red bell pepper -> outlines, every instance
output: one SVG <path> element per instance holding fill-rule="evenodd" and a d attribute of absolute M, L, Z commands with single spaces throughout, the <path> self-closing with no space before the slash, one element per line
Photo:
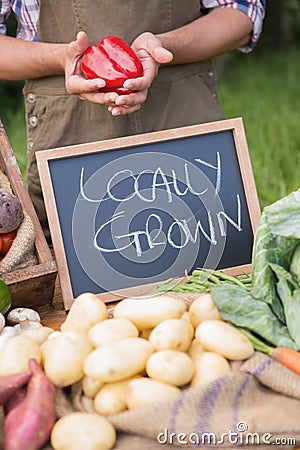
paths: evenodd
<path fill-rule="evenodd" d="M 90 46 L 85 52 L 81 61 L 81 66 L 83 73 L 87 79 L 100 78 L 106 81 L 106 86 L 98 90 L 102 92 L 116 92 L 119 94 L 127 94 L 134 91 L 124 88 L 123 84 L 127 79 L 139 77 L 143 75 L 143 68 L 139 59 L 131 47 L 125 41 L 118 37 L 114 36 L 106 36 L 98 44 Z"/>

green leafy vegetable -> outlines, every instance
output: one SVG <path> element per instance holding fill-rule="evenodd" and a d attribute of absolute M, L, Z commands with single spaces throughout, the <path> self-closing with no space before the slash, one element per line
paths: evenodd
<path fill-rule="evenodd" d="M 299 348 L 300 344 L 300 287 L 294 279 L 292 274 L 280 266 L 275 264 L 271 264 L 271 267 L 275 274 L 278 280 L 276 285 L 278 294 L 282 302 L 286 319 L 286 323 L 290 334 L 293 339 L 296 343 Z"/>
<path fill-rule="evenodd" d="M 263 301 L 269 304 L 273 311 L 282 322 L 285 322 L 284 308 L 277 292 L 276 285 L 277 279 L 269 263 L 274 263 L 283 267 L 284 269 L 289 270 L 292 255 L 299 243 L 300 235 L 300 189 L 281 199 L 264 209 L 260 222 L 255 234 L 252 261 L 252 293 L 254 297 Z"/>
<path fill-rule="evenodd" d="M 235 326 L 245 328 L 252 331 L 274 345 L 298 349 L 298 347 L 290 335 L 287 326 L 282 323 L 276 316 L 269 305 L 263 301 L 254 299 L 250 292 L 240 286 L 229 283 L 214 287 L 211 291 L 212 297 L 223 319 L 230 322 Z"/>
<path fill-rule="evenodd" d="M 300 283 L 300 242 L 295 249 L 295 250 L 292 256 L 290 267 L 290 271 L 296 279 L 299 285 Z"/>

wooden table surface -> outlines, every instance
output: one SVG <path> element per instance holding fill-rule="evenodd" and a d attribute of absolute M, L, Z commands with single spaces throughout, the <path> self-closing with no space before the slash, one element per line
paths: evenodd
<path fill-rule="evenodd" d="M 59 331 L 61 323 L 65 320 L 66 316 L 66 312 L 64 307 L 63 300 L 60 287 L 59 277 L 57 277 L 55 285 L 55 289 L 53 298 L 52 302 L 44 305 L 38 306 L 35 308 L 41 316 L 42 324 Z"/>

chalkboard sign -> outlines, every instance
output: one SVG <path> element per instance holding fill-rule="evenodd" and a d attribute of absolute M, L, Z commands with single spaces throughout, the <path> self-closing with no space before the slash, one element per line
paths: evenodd
<path fill-rule="evenodd" d="M 250 270 L 254 232 L 260 218 L 260 210 L 242 119 L 234 119 L 66 147 L 37 152 L 38 166 L 65 306 L 68 310 L 75 297 L 84 292 L 93 292 L 107 302 L 131 295 L 147 294 L 155 286 L 171 278 L 181 279 L 198 267 L 229 270 L 234 273 Z"/>

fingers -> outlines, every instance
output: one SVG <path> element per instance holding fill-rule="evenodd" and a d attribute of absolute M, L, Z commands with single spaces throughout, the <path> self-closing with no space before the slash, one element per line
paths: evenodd
<path fill-rule="evenodd" d="M 97 92 L 99 89 L 103 88 L 106 84 L 104 80 L 99 78 L 87 80 L 80 76 L 76 75 L 72 75 L 68 78 L 66 78 L 66 87 L 69 94 L 77 94 L 79 95 L 84 94 L 88 94 Z"/>

